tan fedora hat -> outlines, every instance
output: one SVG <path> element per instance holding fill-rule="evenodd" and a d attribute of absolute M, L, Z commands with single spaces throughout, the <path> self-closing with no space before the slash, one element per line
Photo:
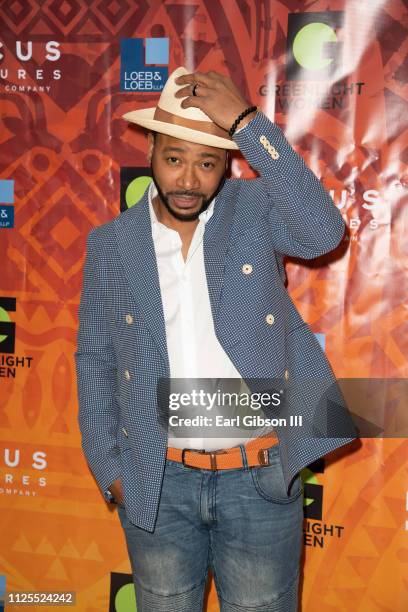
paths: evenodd
<path fill-rule="evenodd" d="M 228 132 L 215 124 L 206 114 L 196 107 L 182 108 L 181 103 L 183 98 L 175 98 L 175 92 L 183 86 L 175 83 L 177 77 L 190 73 L 183 67 L 178 67 L 169 77 L 161 94 L 157 107 L 142 109 L 129 112 L 123 115 L 124 120 L 135 123 L 149 130 L 169 135 L 177 138 L 195 143 L 226 149 L 238 149 L 236 143 L 229 137 Z"/>

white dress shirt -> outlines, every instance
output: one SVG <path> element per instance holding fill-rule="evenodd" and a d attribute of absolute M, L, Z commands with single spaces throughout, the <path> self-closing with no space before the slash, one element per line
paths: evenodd
<path fill-rule="evenodd" d="M 206 224 L 213 214 L 215 199 L 210 205 L 207 210 L 201 213 L 185 261 L 182 255 L 182 243 L 179 233 L 158 221 L 152 202 L 158 192 L 153 182 L 149 186 L 149 208 L 152 227 L 152 234 L 156 255 L 164 314 L 171 379 L 195 379 L 199 378 L 214 379 L 213 393 L 220 387 L 216 379 L 240 379 L 236 387 L 248 391 L 239 373 L 220 344 L 215 334 L 205 271 L 203 248 L 203 237 Z M 220 431 L 225 437 L 207 437 L 210 429 L 193 427 L 194 437 L 178 437 L 169 430 L 168 445 L 179 448 L 193 448 L 211 450 L 232 447 L 247 442 L 249 438 L 257 437 L 264 428 L 248 431 L 231 427 Z M 222 410 L 214 406 L 206 415 L 214 418 L 216 414 L 223 414 Z M 169 411 L 173 415 L 178 413 Z"/>

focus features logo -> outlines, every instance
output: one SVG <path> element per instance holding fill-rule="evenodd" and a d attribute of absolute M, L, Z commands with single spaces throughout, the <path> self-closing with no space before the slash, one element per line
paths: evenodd
<path fill-rule="evenodd" d="M 345 241 L 358 241 L 360 232 L 364 230 L 376 230 L 380 228 L 389 226 L 390 222 L 390 204 L 386 197 L 379 192 L 381 191 L 374 189 L 368 189 L 360 194 L 344 189 L 328 189 L 329 193 L 338 209 L 341 211 L 343 218 L 350 230 L 350 234 L 345 237 Z"/>
<path fill-rule="evenodd" d="M 33 56 L 33 42 L 28 40 L 25 44 L 21 41 L 16 41 L 15 46 L 15 54 L 16 58 L 23 62 L 31 60 Z M 45 44 L 45 50 L 44 48 L 45 59 L 51 61 L 56 61 L 60 58 L 61 54 L 59 47 L 59 43 L 55 41 L 50 41 Z M 3 52 L 4 46 L 2 42 L 0 42 L 0 62 L 5 57 Z"/>
<path fill-rule="evenodd" d="M 35 497 L 47 484 L 46 478 L 44 474 L 48 464 L 46 453 L 40 450 L 36 450 L 32 452 L 22 448 L 16 448 L 11 446 L 4 446 L 0 451 L 0 495 L 16 496 Z"/>
<path fill-rule="evenodd" d="M 12 48 L 6 46 L 6 44 L 0 41 L 0 83 L 6 92 L 21 92 L 25 93 L 36 92 L 49 92 L 51 88 L 50 81 L 61 80 L 61 70 L 52 66 L 61 58 L 60 43 L 56 41 L 41 42 L 25 41 L 16 41 Z M 20 67 L 15 67 L 15 59 L 20 63 Z"/>

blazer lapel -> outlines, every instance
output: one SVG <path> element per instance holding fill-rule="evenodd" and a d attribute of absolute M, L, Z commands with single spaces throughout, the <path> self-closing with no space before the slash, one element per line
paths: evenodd
<path fill-rule="evenodd" d="M 152 235 L 147 190 L 141 201 L 128 211 L 118 216 L 114 223 L 117 236 L 119 253 L 134 299 L 140 306 L 143 315 L 168 369 L 169 365 L 164 315 L 156 257 Z M 225 263 L 228 250 L 230 233 L 234 211 L 233 202 L 228 198 L 224 187 L 217 196 L 213 214 L 206 224 L 204 233 L 203 244 L 204 260 L 210 301 L 214 323 L 216 325 L 224 278 Z"/>
<path fill-rule="evenodd" d="M 167 347 L 164 315 L 155 250 L 152 235 L 148 198 L 147 190 L 141 201 L 125 213 L 123 213 L 116 218 L 114 223 L 117 235 L 119 255 L 135 300 L 139 304 L 142 313 L 169 371 L 169 363 Z"/>
<path fill-rule="evenodd" d="M 222 290 L 224 281 L 226 258 L 229 246 L 230 234 L 234 212 L 233 202 L 227 196 L 227 191 L 225 186 L 216 197 L 216 200 L 213 214 L 206 224 L 205 229 L 203 243 L 204 259 L 209 295 L 212 311 L 214 326 L 216 326 L 221 299 Z"/>

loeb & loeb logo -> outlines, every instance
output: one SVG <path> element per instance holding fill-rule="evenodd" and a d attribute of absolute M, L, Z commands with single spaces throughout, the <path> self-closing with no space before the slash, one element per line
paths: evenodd
<path fill-rule="evenodd" d="M 132 39 L 121 39 L 121 69 L 120 88 L 122 91 L 147 92 L 159 92 L 163 89 L 168 77 L 169 51 L 169 38 L 130 38 Z"/>

